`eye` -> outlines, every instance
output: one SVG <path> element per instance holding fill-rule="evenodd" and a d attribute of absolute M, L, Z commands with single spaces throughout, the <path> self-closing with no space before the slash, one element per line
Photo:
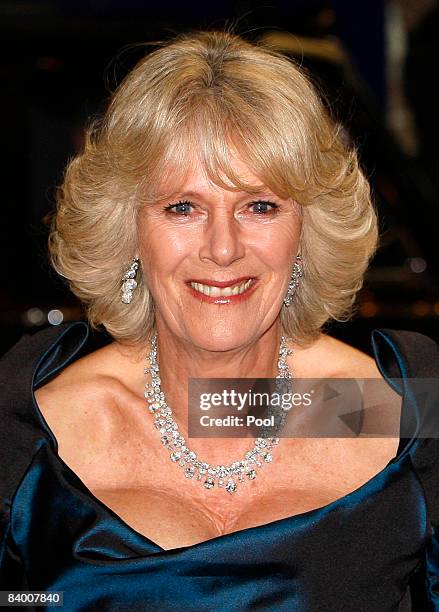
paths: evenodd
<path fill-rule="evenodd" d="M 169 205 L 164 208 L 165 211 L 174 214 L 182 216 L 187 216 L 193 207 L 193 205 L 188 201 L 179 201 L 178 203 Z"/>
<path fill-rule="evenodd" d="M 262 215 L 273 214 L 279 207 L 278 205 L 272 202 L 263 200 L 257 200 L 259 201 L 252 202 L 250 206 L 254 213 Z"/>

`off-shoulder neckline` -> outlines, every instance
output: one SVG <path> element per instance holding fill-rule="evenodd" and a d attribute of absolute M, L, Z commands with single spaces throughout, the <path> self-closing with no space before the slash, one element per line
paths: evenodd
<path fill-rule="evenodd" d="M 303 512 L 255 526 L 241 529 L 190 545 L 169 549 L 164 548 L 132 527 L 113 510 L 97 497 L 93 493 L 76 473 L 65 462 L 58 454 L 58 443 L 56 437 L 44 417 L 35 398 L 36 380 L 39 368 L 44 358 L 54 350 L 64 336 L 75 329 L 83 335 L 69 356 L 64 356 L 61 363 L 50 374 L 58 373 L 73 361 L 87 341 L 89 333 L 87 325 L 81 321 L 66 326 L 47 349 L 39 358 L 32 373 L 31 394 L 33 407 L 37 417 L 50 441 L 52 450 L 57 460 L 74 479 L 94 504 L 131 534 L 147 545 L 155 547 L 160 553 L 178 553 L 186 550 L 213 545 L 227 539 L 235 539 L 249 532 L 260 532 L 288 523 L 299 522 L 304 519 L 327 512 L 347 503 L 352 499 L 359 496 L 374 483 L 383 478 L 391 466 L 399 464 L 416 441 L 416 434 L 403 447 L 401 437 L 396 455 L 378 472 L 360 486 L 345 495 L 322 506 Z M 383 335 L 389 340 L 384 330 L 374 329 L 371 333 L 372 346 L 375 360 L 382 376 L 390 386 L 402 396 L 400 423 L 401 426 L 404 412 L 407 408 L 407 395 L 399 392 L 379 362 L 377 349 L 373 337 L 375 332 Z M 403 382 L 407 376 L 402 359 L 390 338 L 390 343 Z M 38 387 L 49 377 L 47 373 L 38 380 Z"/>

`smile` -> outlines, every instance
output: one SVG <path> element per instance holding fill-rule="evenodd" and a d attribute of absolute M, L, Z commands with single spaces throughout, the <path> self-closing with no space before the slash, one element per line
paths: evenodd
<path fill-rule="evenodd" d="M 248 277 L 244 279 L 242 278 L 232 281 L 219 282 L 209 281 L 188 281 L 187 285 L 190 289 L 192 295 L 201 301 L 218 304 L 228 304 L 240 302 L 250 296 L 257 284 L 257 279 Z"/>
<path fill-rule="evenodd" d="M 190 283 L 193 288 L 198 291 L 208 296 L 228 296 L 242 294 L 250 285 L 252 281 L 250 278 L 249 280 L 241 284 L 231 287 L 221 288 L 214 285 L 205 285 L 198 283 Z"/>

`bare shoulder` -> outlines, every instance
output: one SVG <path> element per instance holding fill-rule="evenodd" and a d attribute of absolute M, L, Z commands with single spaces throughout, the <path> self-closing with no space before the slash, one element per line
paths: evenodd
<path fill-rule="evenodd" d="M 104 397 L 110 395 L 115 385 L 117 385 L 117 379 L 111 376 L 104 366 L 106 359 L 103 359 L 108 352 L 107 347 L 96 351 L 74 362 L 66 368 L 58 375 L 35 392 L 35 398 L 44 400 L 45 407 L 53 407 L 54 404 L 63 405 L 77 402 L 79 400 L 85 401 L 99 397 Z"/>
<path fill-rule="evenodd" d="M 329 335 L 322 333 L 311 346 L 304 348 L 297 348 L 291 357 L 291 365 L 297 377 L 345 378 L 382 378 L 379 370 L 373 357 L 362 351 L 348 344 Z"/>
<path fill-rule="evenodd" d="M 357 439 L 341 439 L 337 443 L 333 440 L 330 445 L 338 444 L 344 453 L 351 453 L 355 460 L 360 459 L 375 468 L 395 456 L 399 441 L 399 430 L 402 405 L 402 398 L 384 379 L 379 370 L 373 357 L 350 345 L 328 335 L 321 334 L 317 341 L 307 348 L 297 350 L 290 356 L 293 372 L 297 378 L 335 378 L 376 379 L 362 386 L 363 406 L 364 406 L 362 435 Z M 374 431 L 373 437 L 367 434 Z"/>
<path fill-rule="evenodd" d="M 131 404 L 138 399 L 138 395 L 133 391 L 132 384 L 128 373 L 132 368 L 127 368 L 126 361 L 113 346 L 109 345 L 75 361 L 49 382 L 35 391 L 35 399 L 43 416 L 58 442 L 60 451 L 67 457 L 75 453 L 75 448 L 79 441 L 94 448 L 98 445 L 108 443 L 114 432 L 127 416 L 122 407 Z M 127 385 L 123 384 L 125 370 L 127 374 Z"/>
<path fill-rule="evenodd" d="M 132 387 L 138 377 L 138 371 L 142 372 L 143 355 L 133 350 L 125 349 L 117 343 L 113 342 L 105 347 L 98 349 L 75 361 L 63 370 L 51 381 L 42 387 L 37 393 L 41 395 L 46 394 L 48 395 L 66 393 L 73 396 L 95 394 L 110 394 L 117 390 L 128 389 Z"/>

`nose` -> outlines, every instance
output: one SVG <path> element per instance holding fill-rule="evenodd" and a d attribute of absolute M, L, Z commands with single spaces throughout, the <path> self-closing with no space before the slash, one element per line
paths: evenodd
<path fill-rule="evenodd" d="M 213 262 L 219 266 L 226 267 L 243 257 L 245 253 L 245 249 L 239 225 L 231 211 L 220 210 L 214 212 L 204 229 L 202 242 L 199 253 L 199 256 L 202 261 L 208 261 Z"/>

